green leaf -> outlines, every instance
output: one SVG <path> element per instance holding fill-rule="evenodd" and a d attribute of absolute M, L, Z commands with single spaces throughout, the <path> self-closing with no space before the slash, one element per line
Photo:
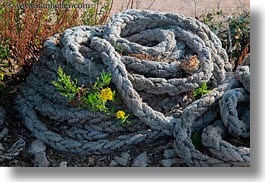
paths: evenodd
<path fill-rule="evenodd" d="M 208 90 L 206 81 L 205 83 L 203 83 L 200 87 L 196 88 L 193 94 L 195 97 L 200 96 L 202 97 L 203 96 L 209 92 L 211 90 Z"/>
<path fill-rule="evenodd" d="M 78 82 L 77 83 L 77 79 L 74 79 L 74 81 L 72 81 L 70 76 L 65 74 L 62 69 L 63 68 L 59 67 L 57 73 L 58 71 L 58 78 L 56 83 L 56 81 L 52 81 L 52 84 L 55 86 L 56 90 L 59 90 L 61 95 L 62 95 L 68 98 L 70 101 L 74 99 L 76 95 L 80 90 L 81 88 L 77 86 Z"/>
<path fill-rule="evenodd" d="M 193 143 L 195 146 L 195 147 L 199 147 L 202 146 L 201 137 L 200 133 L 197 131 L 191 136 L 191 139 Z"/>

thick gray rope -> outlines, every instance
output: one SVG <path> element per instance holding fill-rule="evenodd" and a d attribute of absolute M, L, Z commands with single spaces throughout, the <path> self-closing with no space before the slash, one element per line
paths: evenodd
<path fill-rule="evenodd" d="M 24 123 L 36 137 L 56 149 L 67 152 L 86 154 L 95 153 L 107 153 L 136 144 L 141 142 L 148 143 L 164 135 L 159 131 L 153 131 L 149 129 L 141 123 L 132 118 L 133 125 L 127 127 L 117 126 L 115 120 L 110 121 L 110 118 L 99 113 L 94 114 L 89 112 L 86 110 L 80 110 L 68 104 L 65 98 L 62 97 L 54 88 L 51 84 L 51 82 L 57 79 L 56 73 L 59 65 L 61 66 L 71 74 L 76 76 L 81 83 L 89 82 L 91 72 L 83 74 L 75 70 L 69 70 L 65 64 L 66 60 L 62 55 L 61 49 L 58 45 L 60 40 L 60 36 L 56 35 L 46 41 L 44 45 L 45 49 L 44 50 L 45 53 L 39 62 L 34 65 L 33 70 L 25 82 L 21 85 L 20 94 L 17 99 L 17 106 L 24 121 Z M 44 123 L 42 119 L 44 117 L 49 118 L 55 126 L 54 128 L 49 128 Z M 85 27 L 78 27 L 74 30 L 83 30 Z M 63 133 L 59 133 L 58 129 L 62 129 Z"/>
<path fill-rule="evenodd" d="M 213 158 L 208 157 L 202 154 L 197 150 L 196 150 L 188 136 L 185 132 L 190 128 L 195 121 L 211 107 L 215 103 L 221 98 L 225 91 L 230 89 L 235 86 L 239 86 L 239 82 L 236 80 L 235 76 L 231 75 L 229 79 L 220 86 L 209 93 L 201 99 L 194 102 L 186 108 L 184 110 L 182 114 L 182 118 L 179 122 L 183 124 L 181 128 L 178 124 L 179 120 L 177 122 L 175 130 L 176 143 L 176 149 L 179 156 L 187 160 L 187 164 L 193 166 L 201 166 L 216 165 L 216 164 L 220 165 L 227 161 L 219 161 Z M 109 66 L 115 82 L 117 80 L 121 82 L 117 85 L 124 85 L 124 82 L 129 82 L 125 75 L 122 75 L 124 67 L 120 66 L 120 69 L 118 69 L 121 59 L 119 55 L 114 53 L 114 49 L 110 46 L 108 42 L 102 39 L 97 38 L 93 38 L 91 44 L 92 48 L 94 46 L 98 51 L 102 53 L 104 63 Z M 131 102 L 126 95 L 126 91 L 130 90 L 134 91 L 133 88 L 127 88 L 127 90 L 117 90 L 120 92 L 125 92 L 124 98 L 127 102 Z M 103 48 L 98 50 L 98 47 Z M 210 120 L 206 121 L 210 123 Z M 183 138 L 183 135 L 187 137 Z M 131 98 L 133 95 L 131 93 Z M 182 140 L 185 139 L 185 142 Z M 115 70 L 115 66 L 117 67 Z M 242 165 L 241 164 L 236 165 Z"/>
<path fill-rule="evenodd" d="M 99 37 L 94 37 L 91 42 L 91 47 L 95 48 L 99 52 L 101 52 L 103 61 L 108 67 L 108 71 L 112 74 L 112 79 L 118 91 L 126 103 L 131 112 L 141 120 L 143 121 L 149 126 L 154 129 L 163 130 L 172 130 L 174 119 L 165 117 L 163 114 L 154 110 L 145 103 L 142 100 L 137 92 L 134 88 L 133 85 L 129 79 L 128 76 L 125 65 L 121 61 L 121 56 L 117 53 L 112 45 L 107 41 L 103 39 L 97 38 Z"/>
<path fill-rule="evenodd" d="M 238 66 L 237 71 L 236 69 L 236 74 L 238 79 L 243 85 L 245 89 L 249 92 L 250 92 L 250 54 L 248 54 L 244 59 L 242 63 L 242 65 Z"/>
<path fill-rule="evenodd" d="M 175 142 L 175 148 L 177 152 L 180 157 L 185 159 L 186 163 L 190 166 L 210 166 L 223 163 L 220 161 L 216 161 L 216 158 L 213 158 L 201 153 L 200 151 L 196 149 L 192 142 L 190 138 L 191 133 L 191 129 L 193 125 L 199 125 L 195 122 L 197 122 L 198 118 L 217 103 L 222 97 L 226 90 L 229 90 L 234 87 L 239 87 L 239 82 L 233 76 L 217 88 L 212 90 L 206 95 L 200 99 L 194 102 L 184 109 L 182 116 L 177 122 L 174 130 Z M 215 119 L 206 121 L 209 123 L 203 123 L 200 125 L 207 125 Z M 228 165 L 230 161 L 226 161 Z M 234 163 L 230 165 L 235 165 Z M 242 165 L 241 164 L 236 165 Z"/>
<path fill-rule="evenodd" d="M 25 145 L 25 141 L 21 138 L 20 138 L 8 149 L 0 150 L 0 161 L 10 160 L 13 159 L 20 154 L 20 152 L 24 149 Z M 3 128 L 3 126 L 5 122 L 5 118 L 6 114 L 5 110 L 1 105 L 0 108 L 0 139 L 1 139 L 6 136 L 8 131 L 7 128 Z M 0 143 L 1 145 L 1 140 Z"/>
<path fill-rule="evenodd" d="M 107 24 L 105 37 L 114 45 L 121 44 L 128 53 L 147 53 L 155 56 L 159 51 L 167 56 L 173 55 L 171 57 L 177 59 L 180 57 L 174 57 L 174 51 L 179 50 L 178 45 L 174 48 L 169 47 L 162 41 L 155 40 L 159 43 L 154 47 L 143 46 L 139 45 L 144 41 L 151 42 L 154 36 L 145 35 L 145 31 L 151 32 L 150 30 L 156 31 L 158 27 L 163 30 L 166 30 L 176 36 L 171 36 L 171 40 L 175 38 L 177 42 L 184 42 L 189 49 L 197 54 L 202 65 L 200 71 L 193 75 L 191 79 L 194 79 L 193 84 L 197 78 L 196 74 L 204 74 L 204 78 L 200 75 L 201 80 L 205 79 L 204 82 L 208 81 L 211 76 L 209 73 L 214 68 L 213 74 L 214 78 L 214 84 L 220 83 L 224 79 L 225 73 L 225 69 L 231 72 L 231 66 L 229 62 L 225 51 L 222 47 L 220 41 L 215 34 L 210 31 L 209 28 L 200 22 L 192 18 L 186 18 L 185 16 L 177 14 L 166 14 L 158 12 L 132 10 L 128 10 L 121 13 L 117 14 L 112 17 L 111 21 Z M 212 69 L 212 64 L 207 63 L 207 59 L 212 59 L 214 65 Z M 142 42 L 137 42 L 138 40 L 142 40 Z M 155 48 L 158 51 L 153 51 Z M 152 51 L 148 51 L 150 48 Z"/>
<path fill-rule="evenodd" d="M 237 88 L 235 89 L 226 91 L 219 103 L 220 105 L 220 109 L 222 120 L 224 124 L 225 127 L 228 128 L 229 133 L 235 136 L 241 136 L 239 137 L 249 138 L 250 136 L 250 122 L 249 124 L 250 118 L 250 108 L 246 107 L 248 106 L 250 101 L 250 97 L 249 93 L 242 88 Z M 239 110 L 239 103 L 243 103 L 244 105 L 243 110 L 242 110 L 240 116 L 239 114 L 237 110 Z M 242 119 L 240 121 L 239 117 L 239 115 Z"/>
<path fill-rule="evenodd" d="M 139 88 L 149 93 L 161 94 L 168 93 L 171 95 L 185 92 L 194 89 L 204 82 L 208 82 L 212 75 L 213 63 L 211 60 L 211 53 L 201 38 L 197 35 L 190 32 L 188 27 L 183 28 L 180 24 L 175 24 L 169 21 L 172 18 L 167 18 L 164 14 L 149 12 L 131 11 L 126 11 L 122 14 L 118 14 L 112 18 L 110 22 L 106 27 L 106 32 L 105 36 L 113 45 L 120 44 L 125 48 L 128 53 L 137 53 L 148 54 L 152 56 L 163 55 L 170 58 L 171 53 L 174 49 L 176 45 L 177 40 L 183 41 L 189 48 L 193 52 L 197 54 L 200 62 L 200 69 L 195 71 L 190 77 L 184 78 L 174 78 L 170 79 L 156 78 L 147 78 L 143 75 L 131 75 L 135 78 L 131 78 L 132 84 L 138 84 L 136 88 Z M 148 27 L 148 32 L 157 30 L 156 26 L 164 24 L 163 19 L 166 19 L 167 26 L 171 26 L 169 30 L 163 33 L 171 34 L 169 41 L 175 44 L 169 46 L 162 41 L 154 47 L 143 46 L 137 43 L 137 39 L 147 39 L 144 41 L 152 41 L 152 36 L 148 36 L 145 32 L 146 30 L 142 27 Z M 133 17 L 127 22 L 128 17 Z M 128 31 L 133 24 L 132 30 Z M 139 21 L 140 25 L 135 23 Z M 122 28 L 126 28 L 124 32 Z"/>
<path fill-rule="evenodd" d="M 110 153 L 118 149 L 122 148 L 124 149 L 129 146 L 135 144 L 142 142 L 149 142 L 161 135 L 158 132 L 146 131 L 138 131 L 138 133 L 133 133 L 129 135 L 121 135 L 114 140 L 113 141 L 105 139 L 101 139 L 93 141 L 89 141 L 82 137 L 82 140 L 77 140 L 68 136 L 61 135 L 51 130 L 38 118 L 37 113 L 33 110 L 32 106 L 23 96 L 19 96 L 17 101 L 18 109 L 25 112 L 21 113 L 23 118 L 25 118 L 24 123 L 25 125 L 36 137 L 55 149 L 62 151 L 67 152 L 82 154 L 89 154 L 93 153 L 95 154 Z M 95 131 L 91 131 L 90 134 L 93 132 Z M 97 139 L 96 137 L 93 139 Z M 89 133 L 89 131 L 86 132 Z"/>
<path fill-rule="evenodd" d="M 236 165 L 238 165 L 234 163 L 240 163 L 244 165 L 249 166 L 250 158 L 250 149 L 245 147 L 236 147 L 226 141 L 224 141 L 221 137 L 226 135 L 226 128 L 223 124 L 223 121 L 219 120 L 214 123 L 214 124 L 207 127 L 203 129 L 202 140 L 203 145 L 208 148 L 215 157 L 220 159 L 221 160 L 227 161 L 227 163 L 230 163 Z"/>
<path fill-rule="evenodd" d="M 13 159 L 20 154 L 21 151 L 23 151 L 26 145 L 25 141 L 21 138 L 19 138 L 10 148 L 3 152 L 5 153 L 1 154 L 0 152 L 0 161 L 11 160 Z"/>
<path fill-rule="evenodd" d="M 158 12 L 130 10 L 113 16 L 113 17 L 106 27 L 97 27 L 81 26 L 68 29 L 61 35 L 55 35 L 47 40 L 44 44 L 44 53 L 39 62 L 34 64 L 33 71 L 21 86 L 17 99 L 17 106 L 24 124 L 36 137 L 57 150 L 74 153 L 87 154 L 93 153 L 98 154 L 108 153 L 129 147 L 134 144 L 143 143 L 148 143 L 165 135 L 174 136 L 176 153 L 190 166 L 241 166 L 249 162 L 248 157 L 241 160 L 220 159 L 212 149 L 210 156 L 205 155 L 195 148 L 190 138 L 191 134 L 196 131 L 201 131 L 220 116 L 218 101 L 230 90 L 241 86 L 232 72 L 230 63 L 219 39 L 205 25 L 194 19 L 177 14 L 163 14 Z M 132 121 L 133 125 L 123 126 L 115 126 L 115 120 L 99 113 L 93 114 L 83 109 L 79 109 L 70 104 L 56 91 L 51 82 L 57 79 L 56 71 L 60 65 L 73 78 L 77 78 L 81 86 L 91 84 L 100 74 L 103 70 L 112 73 L 112 81 L 127 107 L 133 116 Z M 160 112 L 164 102 L 166 108 L 174 107 L 173 101 L 183 99 L 187 91 L 192 91 L 204 82 L 208 82 L 213 89 L 205 96 L 195 101 L 188 101 L 186 106 L 178 111 L 177 118 L 172 117 L 167 108 L 165 113 Z M 198 66 L 194 69 L 187 69 L 182 66 L 192 54 L 198 56 Z M 150 100 L 153 96 L 162 102 L 156 105 L 157 111 Z M 218 152 L 236 151 L 233 145 L 226 145 L 226 149 Z M 123 50 L 122 56 L 117 52 L 121 44 Z M 147 58 L 136 58 L 140 54 L 147 56 Z M 211 143 L 204 141 L 205 147 Z M 206 132 L 209 136 L 215 133 Z M 223 142 L 220 136 L 218 141 Z"/>

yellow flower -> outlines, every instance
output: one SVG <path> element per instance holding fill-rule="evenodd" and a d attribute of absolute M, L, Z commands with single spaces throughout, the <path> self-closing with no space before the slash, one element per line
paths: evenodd
<path fill-rule="evenodd" d="M 0 73 L 0 80 L 4 80 L 4 73 Z"/>
<path fill-rule="evenodd" d="M 113 100 L 113 95 L 112 90 L 108 87 L 106 88 L 101 90 L 101 93 L 98 95 L 100 99 L 104 102 L 108 101 L 109 100 Z"/>
<path fill-rule="evenodd" d="M 125 117 L 125 112 L 121 110 L 116 113 L 116 118 L 119 119 L 124 119 Z"/>

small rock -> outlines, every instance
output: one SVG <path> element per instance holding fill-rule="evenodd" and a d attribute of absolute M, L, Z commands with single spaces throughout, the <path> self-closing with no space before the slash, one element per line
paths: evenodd
<path fill-rule="evenodd" d="M 49 162 L 46 156 L 46 153 L 42 151 L 43 152 L 39 152 L 35 154 L 34 165 L 34 166 L 39 167 L 48 167 L 50 163 Z"/>
<path fill-rule="evenodd" d="M 0 144 L 0 151 L 4 151 L 5 149 L 1 143 Z"/>
<path fill-rule="evenodd" d="M 4 128 L 0 133 L 0 138 L 4 138 L 8 133 L 8 129 L 6 128 Z"/>
<path fill-rule="evenodd" d="M 90 164 L 94 163 L 95 159 L 94 157 L 89 157 L 89 161 L 88 159 L 89 164 Z"/>
<path fill-rule="evenodd" d="M 34 166 L 39 167 L 47 167 L 49 166 L 49 162 L 46 156 L 45 149 L 46 151 L 46 147 L 45 145 L 42 141 L 38 140 L 34 140 L 36 141 L 33 141 L 31 145 L 29 150 L 28 151 L 29 153 L 34 155 L 35 157 L 34 162 Z"/>
<path fill-rule="evenodd" d="M 138 157 L 135 158 L 133 163 L 132 166 L 135 167 L 144 167 L 148 166 L 148 157 L 146 153 L 147 152 L 145 152 L 141 153 Z"/>
<path fill-rule="evenodd" d="M 175 149 L 166 149 L 165 151 L 164 149 L 164 154 L 163 155 L 166 159 L 170 159 L 174 158 L 177 154 Z"/>
<path fill-rule="evenodd" d="M 59 167 L 67 167 L 67 161 L 62 161 L 61 163 L 60 161 Z"/>
<path fill-rule="evenodd" d="M 114 160 L 112 160 L 109 166 L 112 167 L 117 167 L 119 164 Z"/>
<path fill-rule="evenodd" d="M 161 164 L 165 167 L 170 167 L 176 162 L 175 159 L 163 159 L 165 160 L 161 160 Z"/>
<path fill-rule="evenodd" d="M 46 150 L 46 146 L 45 145 L 42 141 L 38 140 L 34 140 L 36 141 L 33 141 L 28 152 L 32 154 L 37 154 L 35 153 L 41 152 Z"/>
<path fill-rule="evenodd" d="M 184 96 L 182 101 L 184 102 L 188 100 L 188 96 L 186 95 Z"/>
<path fill-rule="evenodd" d="M 129 160 L 130 156 L 130 154 L 126 152 L 127 153 L 122 153 L 121 157 L 115 156 L 114 159 L 116 162 L 122 166 L 126 166 Z"/>

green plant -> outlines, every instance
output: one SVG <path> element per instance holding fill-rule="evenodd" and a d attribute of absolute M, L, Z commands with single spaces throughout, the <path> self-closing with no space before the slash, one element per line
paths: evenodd
<path fill-rule="evenodd" d="M 210 90 L 208 90 L 208 87 L 206 82 L 204 83 L 202 83 L 200 87 L 196 88 L 193 94 L 195 97 L 199 97 L 200 96 L 201 97 L 208 93 Z"/>
<path fill-rule="evenodd" d="M 4 0 L 0 4 L 0 12 L 1 17 L 0 24 L 0 39 L 8 42 L 8 47 L 10 51 L 10 57 L 19 61 L 21 65 L 28 69 L 31 67 L 32 63 L 38 60 L 41 50 L 43 41 L 50 36 L 65 29 L 78 24 L 78 9 L 54 8 L 38 8 L 40 9 L 26 7 L 24 6 L 30 2 L 26 0 L 14 0 L 10 1 Z M 48 4 L 52 1 L 48 0 L 36 0 L 30 3 L 39 4 Z M 60 3 L 64 1 L 60 0 L 55 3 Z M 6 5 L 12 5 L 9 7 Z M 16 5 L 21 5 L 19 7 Z"/>
<path fill-rule="evenodd" d="M 59 67 L 58 70 L 58 82 L 54 81 L 51 83 L 55 86 L 56 90 L 60 91 L 60 94 L 68 98 L 69 101 L 72 101 L 79 92 L 80 92 L 81 88 L 77 86 L 77 79 L 76 79 L 73 81 L 72 81 L 70 76 L 66 75 L 63 71 L 61 67 Z"/>
<path fill-rule="evenodd" d="M 109 85 L 109 84 L 111 80 L 111 74 L 109 73 L 105 73 L 104 70 L 101 74 L 101 75 L 102 76 L 97 78 L 95 83 L 94 84 L 94 88 L 97 89 L 101 89 L 106 86 Z"/>
<path fill-rule="evenodd" d="M 203 14 L 201 14 L 198 18 L 199 20 L 205 24 L 217 35 L 222 31 L 225 29 L 225 23 L 226 25 L 225 17 L 222 10 L 217 10 L 217 11 L 213 9 L 208 12 L 209 13 Z"/>
<path fill-rule="evenodd" d="M 127 120 L 130 115 L 128 113 L 126 116 L 126 113 L 124 111 L 120 110 L 116 112 L 116 118 L 118 119 L 119 123 L 120 124 L 129 123 L 131 122 Z"/>
<path fill-rule="evenodd" d="M 123 54 L 123 53 L 125 49 L 122 45 L 123 44 L 116 43 L 114 46 L 115 49 L 118 53 Z"/>
<path fill-rule="evenodd" d="M 230 59 L 231 59 L 236 62 L 236 65 L 238 65 L 238 59 L 244 50 L 248 45 L 250 42 L 250 18 L 249 14 L 248 14 L 243 13 L 238 16 L 233 18 L 229 21 L 229 28 L 230 32 L 229 34 L 231 41 L 230 39 L 231 42 L 222 41 L 228 52 Z"/>
<path fill-rule="evenodd" d="M 58 77 L 57 81 L 52 81 L 52 83 L 55 87 L 60 93 L 62 95 L 68 98 L 68 102 L 72 103 L 79 106 L 87 109 L 92 112 L 104 112 L 109 115 L 113 115 L 114 111 L 110 111 L 106 105 L 108 101 L 114 101 L 115 94 L 115 90 L 111 90 L 109 86 L 111 79 L 111 74 L 109 73 L 102 72 L 100 77 L 96 78 L 96 82 L 89 87 L 85 88 L 78 87 L 78 83 L 77 79 L 72 80 L 70 76 L 63 72 L 62 68 L 60 66 L 58 69 Z M 118 118 L 119 124 L 128 123 L 127 118 L 128 120 L 129 114 L 126 115 L 124 111 L 117 111 L 116 116 L 117 120 Z"/>
<path fill-rule="evenodd" d="M 5 69 L 9 67 L 9 64 L 6 59 L 9 57 L 9 50 L 6 42 L 2 42 L 1 44 L 0 42 L 0 87 L 1 89 L 4 85 L 4 78 L 6 74 Z"/>
<path fill-rule="evenodd" d="M 235 12 L 233 16 L 228 17 L 224 15 L 224 14 L 221 10 L 215 11 L 216 10 L 211 10 L 211 11 L 205 14 L 200 15 L 198 19 L 202 22 L 209 26 L 209 27 L 220 39 L 222 43 L 222 45 L 226 50 L 231 63 L 233 63 L 235 69 L 240 61 L 239 58 L 242 54 L 242 53 L 248 46 L 248 53 L 250 50 L 250 45 L 249 47 L 250 41 L 250 14 L 249 12 L 245 10 L 242 12 L 236 14 Z"/>
<path fill-rule="evenodd" d="M 107 112 L 108 110 L 106 106 L 107 101 L 112 101 L 115 96 L 115 91 L 112 91 L 109 87 L 105 88 L 105 87 L 109 85 L 111 80 L 111 74 L 109 73 L 105 73 L 104 70 L 101 74 L 101 76 L 97 78 L 95 82 L 91 88 L 87 88 L 87 92 L 88 94 L 83 97 L 83 100 L 85 104 L 86 108 L 94 112 L 99 111 Z"/>
<path fill-rule="evenodd" d="M 2 61 L 8 58 L 9 56 L 8 42 L 2 42 L 4 43 L 0 43 L 0 61 Z M 0 64 L 2 64 L 1 62 Z"/>
<path fill-rule="evenodd" d="M 200 132 L 196 131 L 197 132 L 194 132 L 191 136 L 192 143 L 196 146 L 194 147 L 201 147 L 202 145 L 201 137 Z"/>
<path fill-rule="evenodd" d="M 105 24 L 109 16 L 113 4 L 113 0 L 105 0 L 104 4 L 102 1 L 103 0 L 91 0 L 90 8 L 86 9 L 83 13 L 81 17 L 83 24 L 92 26 L 94 25 L 98 25 Z"/>

